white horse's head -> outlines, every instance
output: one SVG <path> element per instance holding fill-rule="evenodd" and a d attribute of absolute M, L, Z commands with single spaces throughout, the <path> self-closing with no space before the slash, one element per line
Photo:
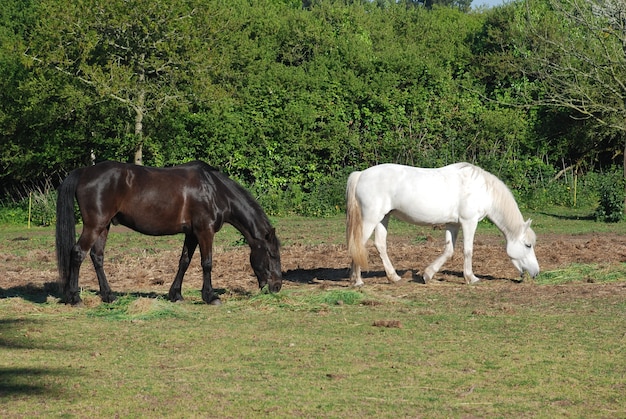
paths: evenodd
<path fill-rule="evenodd" d="M 525 222 L 520 234 L 516 237 L 509 238 L 507 242 L 507 246 L 506 250 L 513 264 L 522 275 L 526 271 L 533 279 L 539 274 L 540 270 L 534 249 L 536 241 L 536 235 L 530 226 L 531 222 L 530 219 Z"/>

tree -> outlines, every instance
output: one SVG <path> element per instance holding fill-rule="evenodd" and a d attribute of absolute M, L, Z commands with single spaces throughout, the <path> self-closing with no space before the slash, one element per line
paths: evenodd
<path fill-rule="evenodd" d="M 79 83 L 87 94 L 98 100 L 115 100 L 130 111 L 133 116 L 135 150 L 134 161 L 141 165 L 143 158 L 143 150 L 146 139 L 144 132 L 145 117 L 152 112 L 158 113 L 167 106 L 184 104 L 189 86 L 203 79 L 201 70 L 202 52 L 208 49 L 205 41 L 210 38 L 207 33 L 215 29 L 204 25 L 202 21 L 207 6 L 188 2 L 178 2 L 166 0 L 155 0 L 148 2 L 141 0 L 79 0 L 68 2 L 64 0 L 42 0 L 40 4 L 38 23 L 30 34 L 26 56 L 35 68 L 45 71 L 61 72 Z"/>
<path fill-rule="evenodd" d="M 622 154 L 625 178 L 626 176 L 626 3 L 622 0 L 550 0 L 546 3 L 535 3 L 527 0 L 525 14 L 528 44 L 522 49 L 524 75 L 531 83 L 532 88 L 524 91 L 525 97 L 532 106 L 547 106 L 569 109 L 573 119 L 587 119 L 595 122 L 607 130 L 606 139 L 620 138 L 622 144 L 615 151 Z M 616 137 L 615 132 L 621 133 Z"/>

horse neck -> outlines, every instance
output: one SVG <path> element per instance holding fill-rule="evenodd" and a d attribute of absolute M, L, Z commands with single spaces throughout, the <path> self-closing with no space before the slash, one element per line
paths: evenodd
<path fill-rule="evenodd" d="M 271 228 L 269 221 L 263 212 L 258 206 L 251 202 L 251 205 L 245 205 L 237 204 L 233 205 L 230 217 L 227 221 L 242 233 L 249 245 L 251 246 L 256 242 L 260 240 L 264 240 L 265 235 Z"/>
<path fill-rule="evenodd" d="M 259 241 L 265 239 L 265 235 L 271 229 L 271 225 L 267 217 L 256 200 L 240 185 L 220 172 L 213 170 L 209 170 L 208 166 L 203 166 L 205 175 L 208 182 L 219 190 L 222 197 L 219 205 L 225 222 L 230 224 L 240 231 L 250 246 Z"/>
<path fill-rule="evenodd" d="M 520 232 L 525 223 L 522 215 L 512 194 L 504 184 L 494 176 L 495 180 L 491 187 L 492 195 L 492 207 L 488 213 L 488 217 L 498 228 L 505 236 L 507 240 L 512 237 L 516 237 Z"/>

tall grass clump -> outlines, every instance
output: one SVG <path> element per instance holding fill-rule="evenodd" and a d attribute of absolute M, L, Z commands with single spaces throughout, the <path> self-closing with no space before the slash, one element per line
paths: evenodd
<path fill-rule="evenodd" d="M 5 198 L 0 202 L 0 224 L 23 225 L 28 223 L 30 216 L 30 221 L 33 225 L 40 226 L 48 226 L 55 223 L 56 205 L 56 190 L 51 181 L 49 179 L 41 184 L 29 187 L 19 191 L 15 191 L 11 194 L 7 194 Z"/>
<path fill-rule="evenodd" d="M 181 313 L 178 311 L 178 307 L 170 302 L 160 298 L 154 298 L 138 297 L 130 295 L 122 295 L 116 299 L 113 303 L 103 303 L 99 304 L 94 308 L 90 309 L 88 315 L 93 317 L 104 318 L 111 320 L 144 320 L 166 318 L 180 317 Z"/>

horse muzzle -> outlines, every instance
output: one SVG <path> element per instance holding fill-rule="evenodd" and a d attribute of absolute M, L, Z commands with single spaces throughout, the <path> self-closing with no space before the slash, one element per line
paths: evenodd
<path fill-rule="evenodd" d="M 526 274 L 527 275 L 532 279 L 535 279 L 538 275 L 540 271 L 539 272 L 539 269 L 535 270 L 525 270 L 521 272 L 521 278 L 524 279 Z"/>
<path fill-rule="evenodd" d="M 282 287 L 282 278 L 277 278 L 279 279 L 270 279 L 268 284 L 268 288 L 271 293 L 276 293 L 280 291 Z"/>

